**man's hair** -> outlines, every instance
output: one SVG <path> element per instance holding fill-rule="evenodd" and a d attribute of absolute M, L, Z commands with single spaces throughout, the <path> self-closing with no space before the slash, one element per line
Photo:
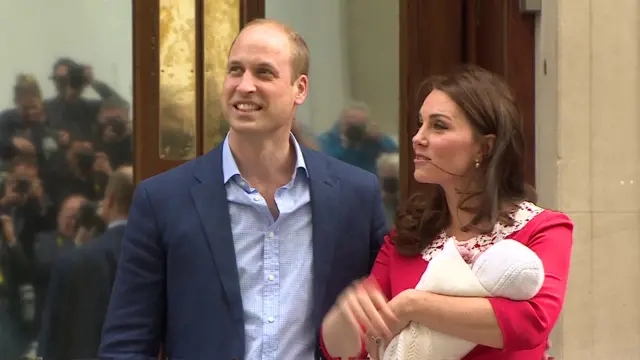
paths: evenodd
<path fill-rule="evenodd" d="M 371 113 L 369 106 L 364 102 L 360 101 L 352 100 L 350 100 L 342 109 L 339 115 L 339 118 L 343 118 L 345 114 L 351 111 L 359 111 L 365 113 L 367 117 L 370 117 Z"/>
<path fill-rule="evenodd" d="M 41 91 L 39 83 L 34 75 L 21 73 L 16 76 L 16 80 L 14 86 L 14 99 L 25 96 L 32 97 L 41 98 Z"/>
<path fill-rule="evenodd" d="M 297 80 L 302 75 L 309 76 L 310 58 L 309 49 L 303 37 L 291 27 L 276 20 L 263 18 L 253 20 L 247 24 L 244 28 L 248 28 L 254 26 L 259 26 L 272 27 L 281 31 L 286 35 L 289 41 L 291 49 L 290 59 L 292 70 L 292 81 Z"/>
<path fill-rule="evenodd" d="M 133 180 L 132 171 L 128 171 L 126 167 L 122 167 L 110 174 L 105 191 L 105 198 L 113 196 L 113 199 L 119 211 L 123 213 L 128 213 L 133 199 L 133 195 L 135 190 L 135 186 Z"/>

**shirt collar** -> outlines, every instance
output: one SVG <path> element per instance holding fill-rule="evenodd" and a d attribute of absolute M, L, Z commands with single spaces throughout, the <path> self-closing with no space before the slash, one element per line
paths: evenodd
<path fill-rule="evenodd" d="M 224 141 L 222 151 L 222 157 L 223 179 L 225 184 L 233 177 L 237 175 L 241 176 L 236 162 L 231 152 L 228 141 L 229 135 L 228 133 Z M 308 177 L 308 172 L 302 151 L 298 142 L 293 134 L 290 134 L 290 138 L 291 142 L 294 146 L 296 155 L 296 164 L 294 173 L 294 177 L 298 170 L 299 169 L 303 169 L 304 175 Z"/>
<path fill-rule="evenodd" d="M 127 221 L 126 219 L 124 220 L 117 220 L 112 222 L 108 224 L 108 229 L 110 229 L 118 226 L 125 225 L 126 225 Z"/>

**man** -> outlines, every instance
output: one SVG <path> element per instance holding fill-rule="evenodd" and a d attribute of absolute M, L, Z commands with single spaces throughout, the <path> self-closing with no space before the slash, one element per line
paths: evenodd
<path fill-rule="evenodd" d="M 112 297 L 105 323 L 100 359 L 149 359 L 155 357 L 162 342 L 164 357 L 186 359 L 303 360 L 319 358 L 318 339 L 322 318 L 341 291 L 352 281 L 367 275 L 387 231 L 381 204 L 379 183 L 374 175 L 299 145 L 290 132 L 295 111 L 307 96 L 309 59 L 307 46 L 299 35 L 285 25 L 269 20 L 257 20 L 246 26 L 237 37 L 230 51 L 222 96 L 223 113 L 231 129 L 223 144 L 206 155 L 141 183 L 136 191 L 130 213 Z"/>
<path fill-rule="evenodd" d="M 371 121 L 369 109 L 364 103 L 353 102 L 344 108 L 340 115 L 339 119 L 331 129 L 318 137 L 318 142 L 322 151 L 333 157 L 352 165 L 356 166 L 375 174 L 377 173 L 376 164 L 377 159 L 381 154 L 397 152 L 398 147 L 395 141 L 388 135 L 381 133 Z"/>
<path fill-rule="evenodd" d="M 56 221 L 57 225 L 55 230 L 41 232 L 36 235 L 34 243 L 34 277 L 35 305 L 34 332 L 36 335 L 39 329 L 46 300 L 50 277 L 55 263 L 62 255 L 67 253 L 75 248 L 74 239 L 76 231 L 76 218 L 78 211 L 87 200 L 79 195 L 71 195 L 62 202 L 62 205 L 56 217 Z"/>
<path fill-rule="evenodd" d="M 53 271 L 39 338 L 38 355 L 46 359 L 96 359 L 101 337 L 101 333 L 111 293 L 122 243 L 127 216 L 134 192 L 132 173 L 130 169 L 124 168 L 112 173 L 109 178 L 99 214 L 108 226 L 104 233 L 66 254 L 57 262 Z"/>

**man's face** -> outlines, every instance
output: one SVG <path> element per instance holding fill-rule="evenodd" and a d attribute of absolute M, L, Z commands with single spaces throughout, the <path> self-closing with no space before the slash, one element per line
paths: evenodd
<path fill-rule="evenodd" d="M 18 99 L 16 103 L 22 117 L 25 121 L 30 122 L 40 122 L 43 118 L 43 106 L 42 101 L 39 97 L 31 96 L 25 96 Z"/>
<path fill-rule="evenodd" d="M 34 180 L 38 178 L 38 168 L 31 164 L 17 164 L 11 174 L 13 179 L 25 179 Z"/>
<path fill-rule="evenodd" d="M 86 201 L 81 197 L 74 196 L 67 199 L 63 204 L 58 215 L 57 221 L 58 229 L 62 234 L 70 238 L 74 235 L 76 220 L 77 213 L 81 205 Z"/>
<path fill-rule="evenodd" d="M 341 120 L 342 122 L 342 131 L 343 133 L 351 143 L 358 143 L 362 141 L 367 135 L 367 131 L 368 117 L 367 113 L 363 110 L 359 109 L 351 109 L 344 112 Z"/>
<path fill-rule="evenodd" d="M 56 87 L 57 92 L 62 95 L 66 93 L 68 86 L 68 65 L 60 65 L 56 67 L 53 78 L 54 83 Z"/>
<path fill-rule="evenodd" d="M 237 38 L 230 52 L 227 70 L 223 85 L 222 102 L 223 112 L 230 125 L 232 131 L 241 132 L 269 133 L 285 128 L 291 128 L 291 123 L 296 107 L 304 102 L 307 92 L 308 81 L 305 74 L 296 79 L 292 79 L 291 55 L 291 45 L 286 35 L 275 26 L 263 25 L 255 25 L 244 29 Z"/>

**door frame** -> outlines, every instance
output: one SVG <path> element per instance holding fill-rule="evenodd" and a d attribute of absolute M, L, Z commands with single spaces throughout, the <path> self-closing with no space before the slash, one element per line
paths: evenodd
<path fill-rule="evenodd" d="M 457 65 L 467 62 L 477 63 L 503 76 L 514 90 L 523 113 L 526 144 L 526 179 L 531 185 L 535 183 L 535 122 L 534 14 L 521 14 L 517 0 L 464 0 L 399 0 L 399 65 L 399 135 L 401 191 L 403 199 L 420 190 L 420 186 L 413 178 L 413 171 L 411 138 L 417 131 L 417 116 L 420 105 L 419 91 L 422 81 L 428 76 L 448 72 Z M 134 77 L 133 81 L 134 145 L 134 175 L 136 182 L 180 165 L 186 161 L 159 159 L 159 59 L 158 55 L 159 11 L 159 1 L 135 1 L 133 5 L 133 29 Z M 265 0 L 240 0 L 240 21 L 242 26 L 255 18 L 265 18 Z M 198 135 L 196 147 L 198 156 L 202 154 L 203 135 L 202 116 L 203 91 L 202 76 L 197 76 L 197 112 L 196 131 Z M 196 72 L 202 75 L 202 17 L 197 15 L 197 60 Z"/>

